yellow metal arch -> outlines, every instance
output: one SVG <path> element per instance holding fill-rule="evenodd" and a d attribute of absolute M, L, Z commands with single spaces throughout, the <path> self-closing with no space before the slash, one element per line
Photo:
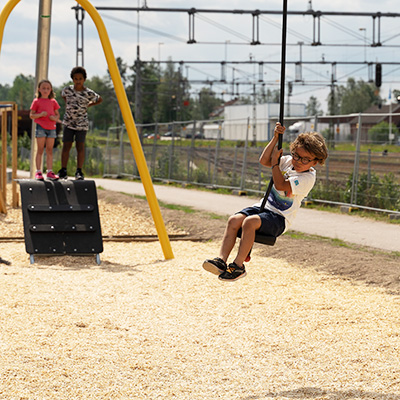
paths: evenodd
<path fill-rule="evenodd" d="M 166 259 L 170 259 L 174 258 L 168 235 L 165 226 L 148 169 L 143 151 L 129 105 L 118 67 L 105 26 L 98 12 L 92 4 L 86 0 L 77 0 L 78 3 L 88 12 L 96 26 L 107 62 L 122 115 L 130 141 L 132 149 L 138 168 L 152 215 L 163 252 Z M 5 24 L 11 12 L 21 0 L 9 0 L 3 9 L 0 15 L 0 53 L 2 43 Z"/>

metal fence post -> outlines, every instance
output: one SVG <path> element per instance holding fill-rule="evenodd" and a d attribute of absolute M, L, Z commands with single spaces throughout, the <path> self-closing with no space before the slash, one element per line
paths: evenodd
<path fill-rule="evenodd" d="M 368 158 L 367 175 L 367 187 L 370 188 L 371 180 L 371 149 L 368 149 Z"/>
<path fill-rule="evenodd" d="M 193 124 L 193 128 L 192 132 L 191 143 L 189 147 L 188 148 L 188 152 L 187 171 L 187 183 L 191 182 L 192 178 L 193 158 L 194 149 L 195 145 L 195 138 L 196 126 L 196 122 L 194 119 Z"/>
<path fill-rule="evenodd" d="M 215 185 L 217 182 L 217 174 L 219 153 L 221 136 L 221 131 L 222 125 L 220 122 L 219 126 L 217 140 L 215 152 L 214 163 L 214 167 L 212 181 L 212 185 Z"/>
<path fill-rule="evenodd" d="M 175 126 L 175 122 L 173 122 L 172 125 L 172 139 L 171 144 L 169 147 L 169 158 L 168 179 L 172 179 L 172 164 L 174 149 L 174 136 Z M 155 139 L 156 141 L 156 136 Z"/>
<path fill-rule="evenodd" d="M 234 186 L 236 185 L 236 173 L 237 159 L 238 147 L 236 143 L 235 145 L 234 157 L 233 164 L 232 177 L 232 181 L 231 185 Z"/>
<path fill-rule="evenodd" d="M 124 172 L 124 154 L 123 143 L 124 129 L 124 125 L 122 125 L 120 129 L 121 129 L 121 131 L 119 135 L 120 139 L 119 159 L 118 174 L 118 176 L 122 176 L 122 175 Z"/>
<path fill-rule="evenodd" d="M 151 157 L 151 167 L 152 175 L 153 177 L 155 176 L 156 164 L 155 166 L 156 160 L 157 145 L 156 142 L 153 142 Z M 155 127 L 155 135 L 157 135 L 159 129 L 158 126 L 159 126 L 158 122 L 156 122 Z"/>
<path fill-rule="evenodd" d="M 111 157 L 111 153 L 110 155 L 111 149 L 109 145 L 109 141 L 110 129 L 109 127 L 107 130 L 106 150 L 106 156 L 103 169 L 103 175 L 109 175 L 111 166 L 110 167 Z"/>
<path fill-rule="evenodd" d="M 245 145 L 243 159 L 242 169 L 240 186 L 240 190 L 244 190 L 245 171 L 247 159 L 248 138 L 249 131 L 250 125 L 249 127 L 249 122 L 250 118 L 248 116 L 247 122 L 246 137 L 245 141 Z"/>
<path fill-rule="evenodd" d="M 358 176 L 359 166 L 360 146 L 361 136 L 362 120 L 361 113 L 359 113 L 358 120 L 358 125 L 356 141 L 356 148 L 354 164 L 353 175 L 352 183 L 351 200 L 351 204 L 357 204 L 357 196 Z"/>

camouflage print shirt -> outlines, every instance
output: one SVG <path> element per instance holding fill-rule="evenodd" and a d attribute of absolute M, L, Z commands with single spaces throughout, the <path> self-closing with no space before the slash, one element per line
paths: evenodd
<path fill-rule="evenodd" d="M 74 86 L 72 85 L 63 89 L 61 94 L 63 98 L 65 98 L 66 103 L 66 107 L 64 116 L 63 120 L 63 124 L 70 129 L 87 131 L 89 128 L 89 122 L 87 112 L 87 110 L 89 103 L 98 101 L 100 97 L 97 93 L 90 89 L 85 87 L 83 91 L 78 91 L 74 90 Z"/>

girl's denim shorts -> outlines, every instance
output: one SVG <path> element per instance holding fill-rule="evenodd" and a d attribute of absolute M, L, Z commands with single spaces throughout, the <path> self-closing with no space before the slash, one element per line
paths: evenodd
<path fill-rule="evenodd" d="M 53 138 L 55 139 L 57 135 L 56 136 L 56 131 L 55 129 L 51 130 L 45 129 L 38 124 L 37 123 L 35 137 L 38 138 L 46 137 L 47 138 Z"/>

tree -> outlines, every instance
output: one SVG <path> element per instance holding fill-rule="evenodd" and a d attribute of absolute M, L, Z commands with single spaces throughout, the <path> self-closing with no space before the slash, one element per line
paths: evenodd
<path fill-rule="evenodd" d="M 189 86 L 186 81 L 182 76 L 180 70 L 176 71 L 173 62 L 168 62 L 164 71 L 161 71 L 161 81 L 157 88 L 157 92 L 159 108 L 159 121 L 164 122 L 168 122 L 180 119 L 182 115 L 182 111 L 183 99 L 188 97 Z"/>
<path fill-rule="evenodd" d="M 321 110 L 320 109 L 321 105 L 317 98 L 314 96 L 310 96 L 310 97 L 306 106 L 306 111 L 308 116 L 314 116 L 319 115 L 317 116 L 323 115 L 323 111 Z"/>
<path fill-rule="evenodd" d="M 216 94 L 210 88 L 204 87 L 199 91 L 198 98 L 192 101 L 193 105 L 191 109 L 191 119 L 202 120 L 209 119 L 212 111 L 216 108 L 222 104 L 222 100 L 216 97 Z"/>
<path fill-rule="evenodd" d="M 88 115 L 89 119 L 93 124 L 93 128 L 100 128 L 106 130 L 110 126 L 112 122 L 115 122 L 115 115 L 116 109 L 112 105 L 116 103 L 116 97 L 115 92 L 110 82 L 107 78 L 107 75 L 102 78 L 98 76 L 94 76 L 85 82 L 85 86 L 93 90 L 100 95 L 103 99 L 102 103 L 93 107 L 88 107 Z M 117 123 L 118 125 L 123 122 L 118 120 Z M 118 109 L 118 116 L 119 114 L 119 107 Z"/>
<path fill-rule="evenodd" d="M 4 85 L 4 86 L 0 84 L 0 99 L 4 100 L 2 101 L 6 101 L 10 100 L 9 97 L 10 86 L 8 84 Z"/>
<path fill-rule="evenodd" d="M 102 111 L 106 106 L 108 110 L 108 116 L 110 117 L 109 124 L 118 126 L 122 124 L 122 117 L 120 109 L 114 88 L 114 85 L 109 71 L 107 68 L 107 75 L 105 78 L 106 80 L 105 85 L 106 83 L 105 93 L 104 93 L 102 106 L 99 111 Z M 123 86 L 126 92 L 128 96 L 127 87 L 130 81 L 128 74 L 128 65 L 119 57 L 117 57 L 116 60 L 117 65 L 120 75 Z M 107 92 L 107 98 L 104 97 Z"/>
<path fill-rule="evenodd" d="M 127 89 L 127 91 L 132 99 L 132 104 L 135 104 L 135 107 L 140 107 L 140 110 L 134 109 L 137 122 L 147 124 L 159 121 L 159 106 L 158 87 L 160 83 L 160 71 L 159 64 L 153 60 L 149 63 L 136 62 L 130 69 L 134 72 L 130 77 L 130 84 Z"/>
<path fill-rule="evenodd" d="M 34 97 L 34 87 L 35 79 L 32 75 L 27 76 L 20 74 L 14 79 L 13 84 L 8 93 L 8 98 L 7 100 L 11 101 L 15 101 L 18 105 L 19 109 L 25 110 L 29 110 Z"/>
<path fill-rule="evenodd" d="M 346 86 L 338 86 L 336 90 L 337 96 L 336 102 L 341 114 L 346 114 L 363 112 L 372 105 L 377 105 L 382 103 L 382 100 L 377 89 L 373 83 L 367 83 L 362 80 L 356 82 L 354 78 L 349 78 Z"/>
<path fill-rule="evenodd" d="M 279 89 L 275 89 L 271 91 L 272 90 L 268 89 L 266 95 L 266 101 L 269 103 L 279 103 L 280 101 L 280 91 Z"/>
<path fill-rule="evenodd" d="M 383 143 L 387 142 L 388 143 L 390 142 L 389 137 L 389 130 L 390 126 L 388 122 L 384 121 L 381 121 L 381 122 L 369 129 L 368 134 L 369 139 L 373 142 L 378 143 Z M 395 124 L 392 123 L 392 133 L 393 135 L 394 133 L 396 141 L 399 134 L 399 131 Z"/>
<path fill-rule="evenodd" d="M 121 78 L 124 88 L 126 87 L 128 82 L 129 82 L 129 77 L 127 74 L 128 66 L 119 56 L 118 58 L 117 56 L 116 61 Z M 109 84 L 112 85 L 112 81 L 110 73 L 108 69 L 107 70 Z"/>

